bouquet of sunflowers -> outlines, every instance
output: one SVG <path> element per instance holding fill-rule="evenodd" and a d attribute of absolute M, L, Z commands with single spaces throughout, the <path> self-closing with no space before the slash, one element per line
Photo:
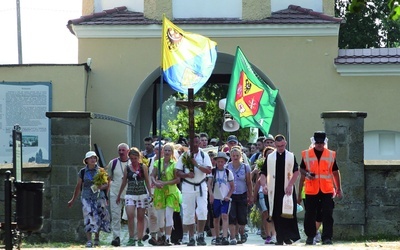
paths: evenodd
<path fill-rule="evenodd" d="M 97 192 L 99 192 L 98 186 L 100 186 L 104 184 L 108 183 L 108 175 L 105 169 L 104 168 L 100 168 L 97 172 L 95 176 L 93 178 L 93 183 L 94 183 L 91 188 L 94 193 Z"/>
<path fill-rule="evenodd" d="M 189 155 L 186 151 L 184 154 L 183 152 L 182 161 L 183 165 L 188 168 L 190 172 L 194 172 L 194 169 L 195 165 L 193 164 L 191 155 Z"/>

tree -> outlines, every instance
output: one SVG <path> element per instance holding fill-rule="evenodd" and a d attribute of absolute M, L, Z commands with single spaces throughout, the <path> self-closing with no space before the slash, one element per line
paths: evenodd
<path fill-rule="evenodd" d="M 399 20 L 400 16 L 400 1 L 398 0 L 389 0 L 387 1 L 380 1 L 386 5 L 387 5 L 388 11 L 387 9 L 386 13 L 389 13 L 388 18 L 391 20 L 395 21 Z M 352 13 L 356 13 L 361 11 L 370 1 L 362 0 L 352 0 L 348 10 Z"/>
<path fill-rule="evenodd" d="M 218 138 L 223 141 L 231 134 L 235 134 L 240 141 L 247 141 L 249 136 L 249 129 L 240 129 L 234 133 L 230 133 L 223 131 L 224 111 L 219 108 L 219 101 L 224 98 L 226 98 L 227 92 L 227 85 L 216 83 L 208 83 L 199 90 L 195 96 L 195 100 L 206 100 L 206 106 L 202 108 L 197 108 L 195 111 L 195 133 L 206 132 L 210 138 Z M 162 136 L 170 138 L 175 142 L 181 134 L 187 138 L 188 132 L 188 109 L 177 108 L 176 117 L 173 115 L 167 117 L 163 117 L 163 124 L 167 124 L 162 128 Z M 169 104 L 173 100 L 182 100 L 187 99 L 187 96 L 176 92 L 169 100 Z M 165 113 L 167 109 L 163 104 L 163 113 Z"/>
<path fill-rule="evenodd" d="M 384 1 L 380 0 L 373 0 L 369 1 L 361 0 L 352 0 L 351 2 L 347 0 L 337 0 L 336 3 L 335 15 L 344 19 L 344 21 L 341 25 L 339 33 L 339 48 L 345 49 L 358 48 L 396 47 L 399 45 L 400 37 L 400 23 L 396 17 L 396 13 L 400 13 L 400 7 L 396 5 L 397 0 Z"/>

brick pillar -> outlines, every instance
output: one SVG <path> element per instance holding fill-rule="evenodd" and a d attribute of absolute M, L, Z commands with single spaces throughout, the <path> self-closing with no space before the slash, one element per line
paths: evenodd
<path fill-rule="evenodd" d="M 78 176 L 78 171 L 84 166 L 82 161 L 86 152 L 91 149 L 91 124 L 92 114 L 89 112 L 47 112 L 46 115 L 51 121 L 51 174 L 50 179 L 52 199 L 51 218 L 51 235 L 49 240 L 54 241 L 78 241 L 85 242 L 86 237 L 83 228 L 83 219 L 81 202 L 79 196 L 76 200 L 72 208 L 68 208 L 67 203 L 71 198 L 77 182 Z"/>
<path fill-rule="evenodd" d="M 355 111 L 333 111 L 331 112 L 322 112 L 321 117 L 324 121 L 325 131 L 329 140 L 328 147 L 337 152 L 337 163 L 341 174 L 342 184 L 342 188 L 344 195 L 343 199 L 335 201 L 334 218 L 334 239 L 350 239 L 354 237 L 358 237 L 364 234 L 364 228 L 366 220 L 365 215 L 365 189 L 364 166 L 364 123 L 367 113 Z"/>

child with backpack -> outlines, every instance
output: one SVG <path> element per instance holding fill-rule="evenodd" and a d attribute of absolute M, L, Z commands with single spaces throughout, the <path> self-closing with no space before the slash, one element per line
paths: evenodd
<path fill-rule="evenodd" d="M 229 170 L 224 167 L 229 159 L 225 152 L 219 152 L 214 159 L 216 162 L 216 168 L 213 168 L 211 174 L 208 179 L 208 183 L 209 201 L 213 208 L 214 225 L 214 229 L 216 234 L 215 245 L 229 245 L 228 235 L 229 219 L 229 215 L 228 217 L 230 207 L 231 197 L 234 190 L 234 178 L 233 173 Z M 219 237 L 220 227 L 220 220 L 222 217 L 222 224 L 223 238 Z"/>

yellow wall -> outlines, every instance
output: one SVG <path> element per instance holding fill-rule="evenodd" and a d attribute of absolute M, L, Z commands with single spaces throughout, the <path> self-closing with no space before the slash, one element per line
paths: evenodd
<path fill-rule="evenodd" d="M 388 112 L 392 107 L 399 105 L 398 93 L 400 92 L 399 77 L 342 77 L 337 73 L 333 63 L 334 59 L 337 55 L 337 37 L 268 37 L 266 38 L 211 38 L 218 42 L 218 51 L 234 55 L 236 46 L 240 46 L 250 62 L 265 73 L 279 90 L 290 119 L 290 148 L 299 158 L 301 150 L 309 146 L 309 139 L 315 130 L 320 130 L 324 128 L 320 114 L 325 111 L 349 110 L 367 112 L 368 116 L 365 121 L 365 130 L 399 130 L 397 117 Z M 137 89 L 147 76 L 159 67 L 160 61 L 160 41 L 158 37 L 153 39 L 79 39 L 80 52 L 79 60 L 83 62 L 89 57 L 93 58 L 92 71 L 90 77 L 90 98 L 89 111 L 104 113 L 126 119 L 128 114 L 128 109 Z M 116 130 L 105 122 L 101 122 L 99 130 L 94 129 L 94 138 L 102 145 L 109 145 L 103 147 L 109 156 L 107 160 L 116 154 L 116 146 L 119 142 L 126 141 L 126 127 L 118 125 Z M 97 132 L 102 133 L 101 138 L 97 137 Z M 108 100 L 113 100 L 112 106 Z M 141 143 L 141 139 L 137 143 Z"/>
<path fill-rule="evenodd" d="M 52 82 L 52 111 L 84 111 L 84 102 L 86 78 L 86 72 L 83 65 L 14 65 L 12 66 L 0 66 L 0 81 L 11 82 Z"/>

